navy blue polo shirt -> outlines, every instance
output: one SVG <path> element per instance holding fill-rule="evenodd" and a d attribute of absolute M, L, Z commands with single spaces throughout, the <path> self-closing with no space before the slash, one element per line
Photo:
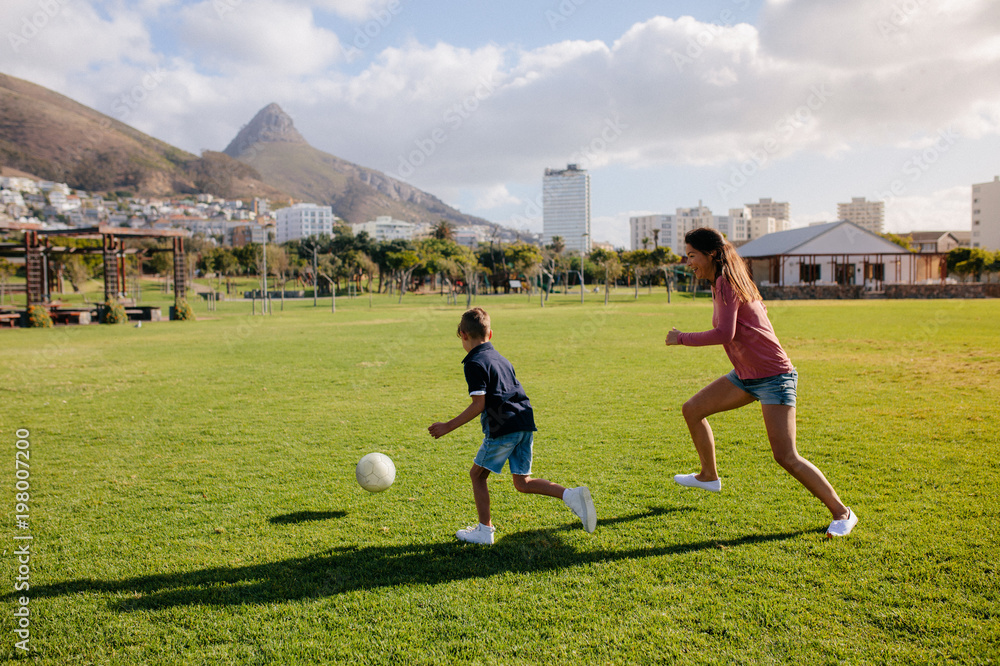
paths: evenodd
<path fill-rule="evenodd" d="M 496 438 L 513 432 L 536 431 L 532 407 L 522 386 L 517 379 L 511 363 L 496 351 L 491 342 L 485 342 L 472 349 L 463 360 L 464 371 L 470 395 L 486 395 L 486 406 L 480 417 L 484 435 L 491 438 Z"/>

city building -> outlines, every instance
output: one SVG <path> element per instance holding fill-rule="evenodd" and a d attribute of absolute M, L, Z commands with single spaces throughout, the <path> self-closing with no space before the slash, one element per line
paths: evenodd
<path fill-rule="evenodd" d="M 790 225 L 790 204 L 786 202 L 775 202 L 770 198 L 760 198 L 758 203 L 747 203 L 745 205 L 750 211 L 753 218 L 774 218 L 776 222 L 775 225 L 775 231 L 783 231 L 788 229 Z"/>
<path fill-rule="evenodd" d="M 995 176 L 992 182 L 973 184 L 971 197 L 972 201 L 971 230 L 971 248 L 982 248 L 993 251 L 1000 250 L 1000 176 Z"/>
<path fill-rule="evenodd" d="M 371 238 L 377 242 L 389 242 L 395 240 L 414 240 L 418 225 L 400 220 L 394 219 L 390 216 L 378 216 L 376 220 L 351 225 L 353 233 L 357 235 L 363 231 Z"/>
<path fill-rule="evenodd" d="M 731 209 L 728 216 L 717 216 L 699 202 L 698 207 L 686 208 L 677 208 L 674 215 L 662 214 L 630 217 L 631 249 L 653 249 L 657 247 L 668 247 L 678 254 L 683 255 L 685 246 L 684 237 L 691 230 L 704 227 L 713 228 L 724 234 L 728 240 L 738 245 L 766 234 L 779 230 L 780 223 L 773 217 L 759 218 L 753 216 L 749 207 Z"/>
<path fill-rule="evenodd" d="M 543 245 L 552 244 L 552 237 L 560 236 L 568 253 L 590 252 L 591 245 L 590 177 L 586 170 L 581 169 L 575 164 L 569 164 L 566 169 L 546 169 L 543 180 Z"/>
<path fill-rule="evenodd" d="M 876 234 L 884 233 L 884 201 L 870 202 L 863 197 L 853 197 L 850 203 L 837 203 L 837 214 L 839 219 L 851 222 L 864 229 Z"/>
<path fill-rule="evenodd" d="M 458 244 L 472 249 L 476 249 L 480 243 L 488 243 L 490 235 L 490 228 L 485 226 L 477 225 L 475 226 L 463 226 L 455 228 L 452 233 L 454 241 Z"/>
<path fill-rule="evenodd" d="M 330 206 L 322 206 L 312 203 L 300 203 L 284 208 L 278 209 L 274 215 L 277 222 L 277 229 L 276 242 L 280 244 L 287 241 L 321 235 L 332 236 L 335 217 Z"/>

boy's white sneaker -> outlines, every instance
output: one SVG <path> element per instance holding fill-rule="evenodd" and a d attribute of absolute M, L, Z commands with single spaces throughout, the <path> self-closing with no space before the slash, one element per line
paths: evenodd
<path fill-rule="evenodd" d="M 494 536 L 495 528 L 492 526 L 488 526 L 481 523 L 474 526 L 470 526 L 457 532 L 456 537 L 461 541 L 472 543 L 491 545 L 494 543 Z"/>
<path fill-rule="evenodd" d="M 691 474 L 679 474 L 674 476 L 674 481 L 678 484 L 683 486 L 697 488 L 713 492 L 719 492 L 721 489 L 721 479 L 705 482 L 697 479 L 695 473 Z"/>
<path fill-rule="evenodd" d="M 589 489 L 585 486 L 565 490 L 563 497 L 564 502 L 582 522 L 585 529 L 588 533 L 592 533 L 596 528 L 597 519 L 595 510 Z"/>
<path fill-rule="evenodd" d="M 848 514 L 847 518 L 832 521 L 827 531 L 826 536 L 828 538 L 847 536 L 858 522 L 858 516 L 848 507 Z"/>

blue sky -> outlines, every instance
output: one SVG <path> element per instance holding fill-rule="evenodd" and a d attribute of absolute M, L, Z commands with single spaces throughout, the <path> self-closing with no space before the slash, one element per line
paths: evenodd
<path fill-rule="evenodd" d="M 790 202 L 794 225 L 835 219 L 836 204 L 857 196 L 886 200 L 887 230 L 969 229 L 970 185 L 1000 175 L 1000 3 L 983 0 L 852 0 L 824 4 L 802 0 L 719 0 L 688 2 L 363 0 L 4 0 L 0 15 L 6 36 L 0 47 L 0 71 L 47 86 L 188 151 L 221 150 L 260 108 L 275 101 L 292 116 L 301 133 L 318 148 L 409 182 L 468 212 L 508 226 L 541 231 L 536 205 L 544 169 L 576 162 L 591 172 L 594 239 L 627 245 L 629 215 L 670 212 L 704 202 L 716 215 L 763 197 Z"/>

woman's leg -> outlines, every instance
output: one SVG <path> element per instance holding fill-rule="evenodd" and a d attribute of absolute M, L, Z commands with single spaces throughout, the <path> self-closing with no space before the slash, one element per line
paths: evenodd
<path fill-rule="evenodd" d="M 732 410 L 749 404 L 755 400 L 753 396 L 734 385 L 728 378 L 722 376 L 704 388 L 687 401 L 681 408 L 701 463 L 701 471 L 695 478 L 700 481 L 713 481 L 718 479 L 716 464 L 714 436 L 711 428 L 707 421 L 707 417 L 720 412 Z"/>
<path fill-rule="evenodd" d="M 848 517 L 848 508 L 843 504 L 832 486 L 821 471 L 798 453 L 796 447 L 796 434 L 795 407 L 786 405 L 762 405 L 762 412 L 774 459 L 780 465 L 826 506 L 836 521 Z"/>

